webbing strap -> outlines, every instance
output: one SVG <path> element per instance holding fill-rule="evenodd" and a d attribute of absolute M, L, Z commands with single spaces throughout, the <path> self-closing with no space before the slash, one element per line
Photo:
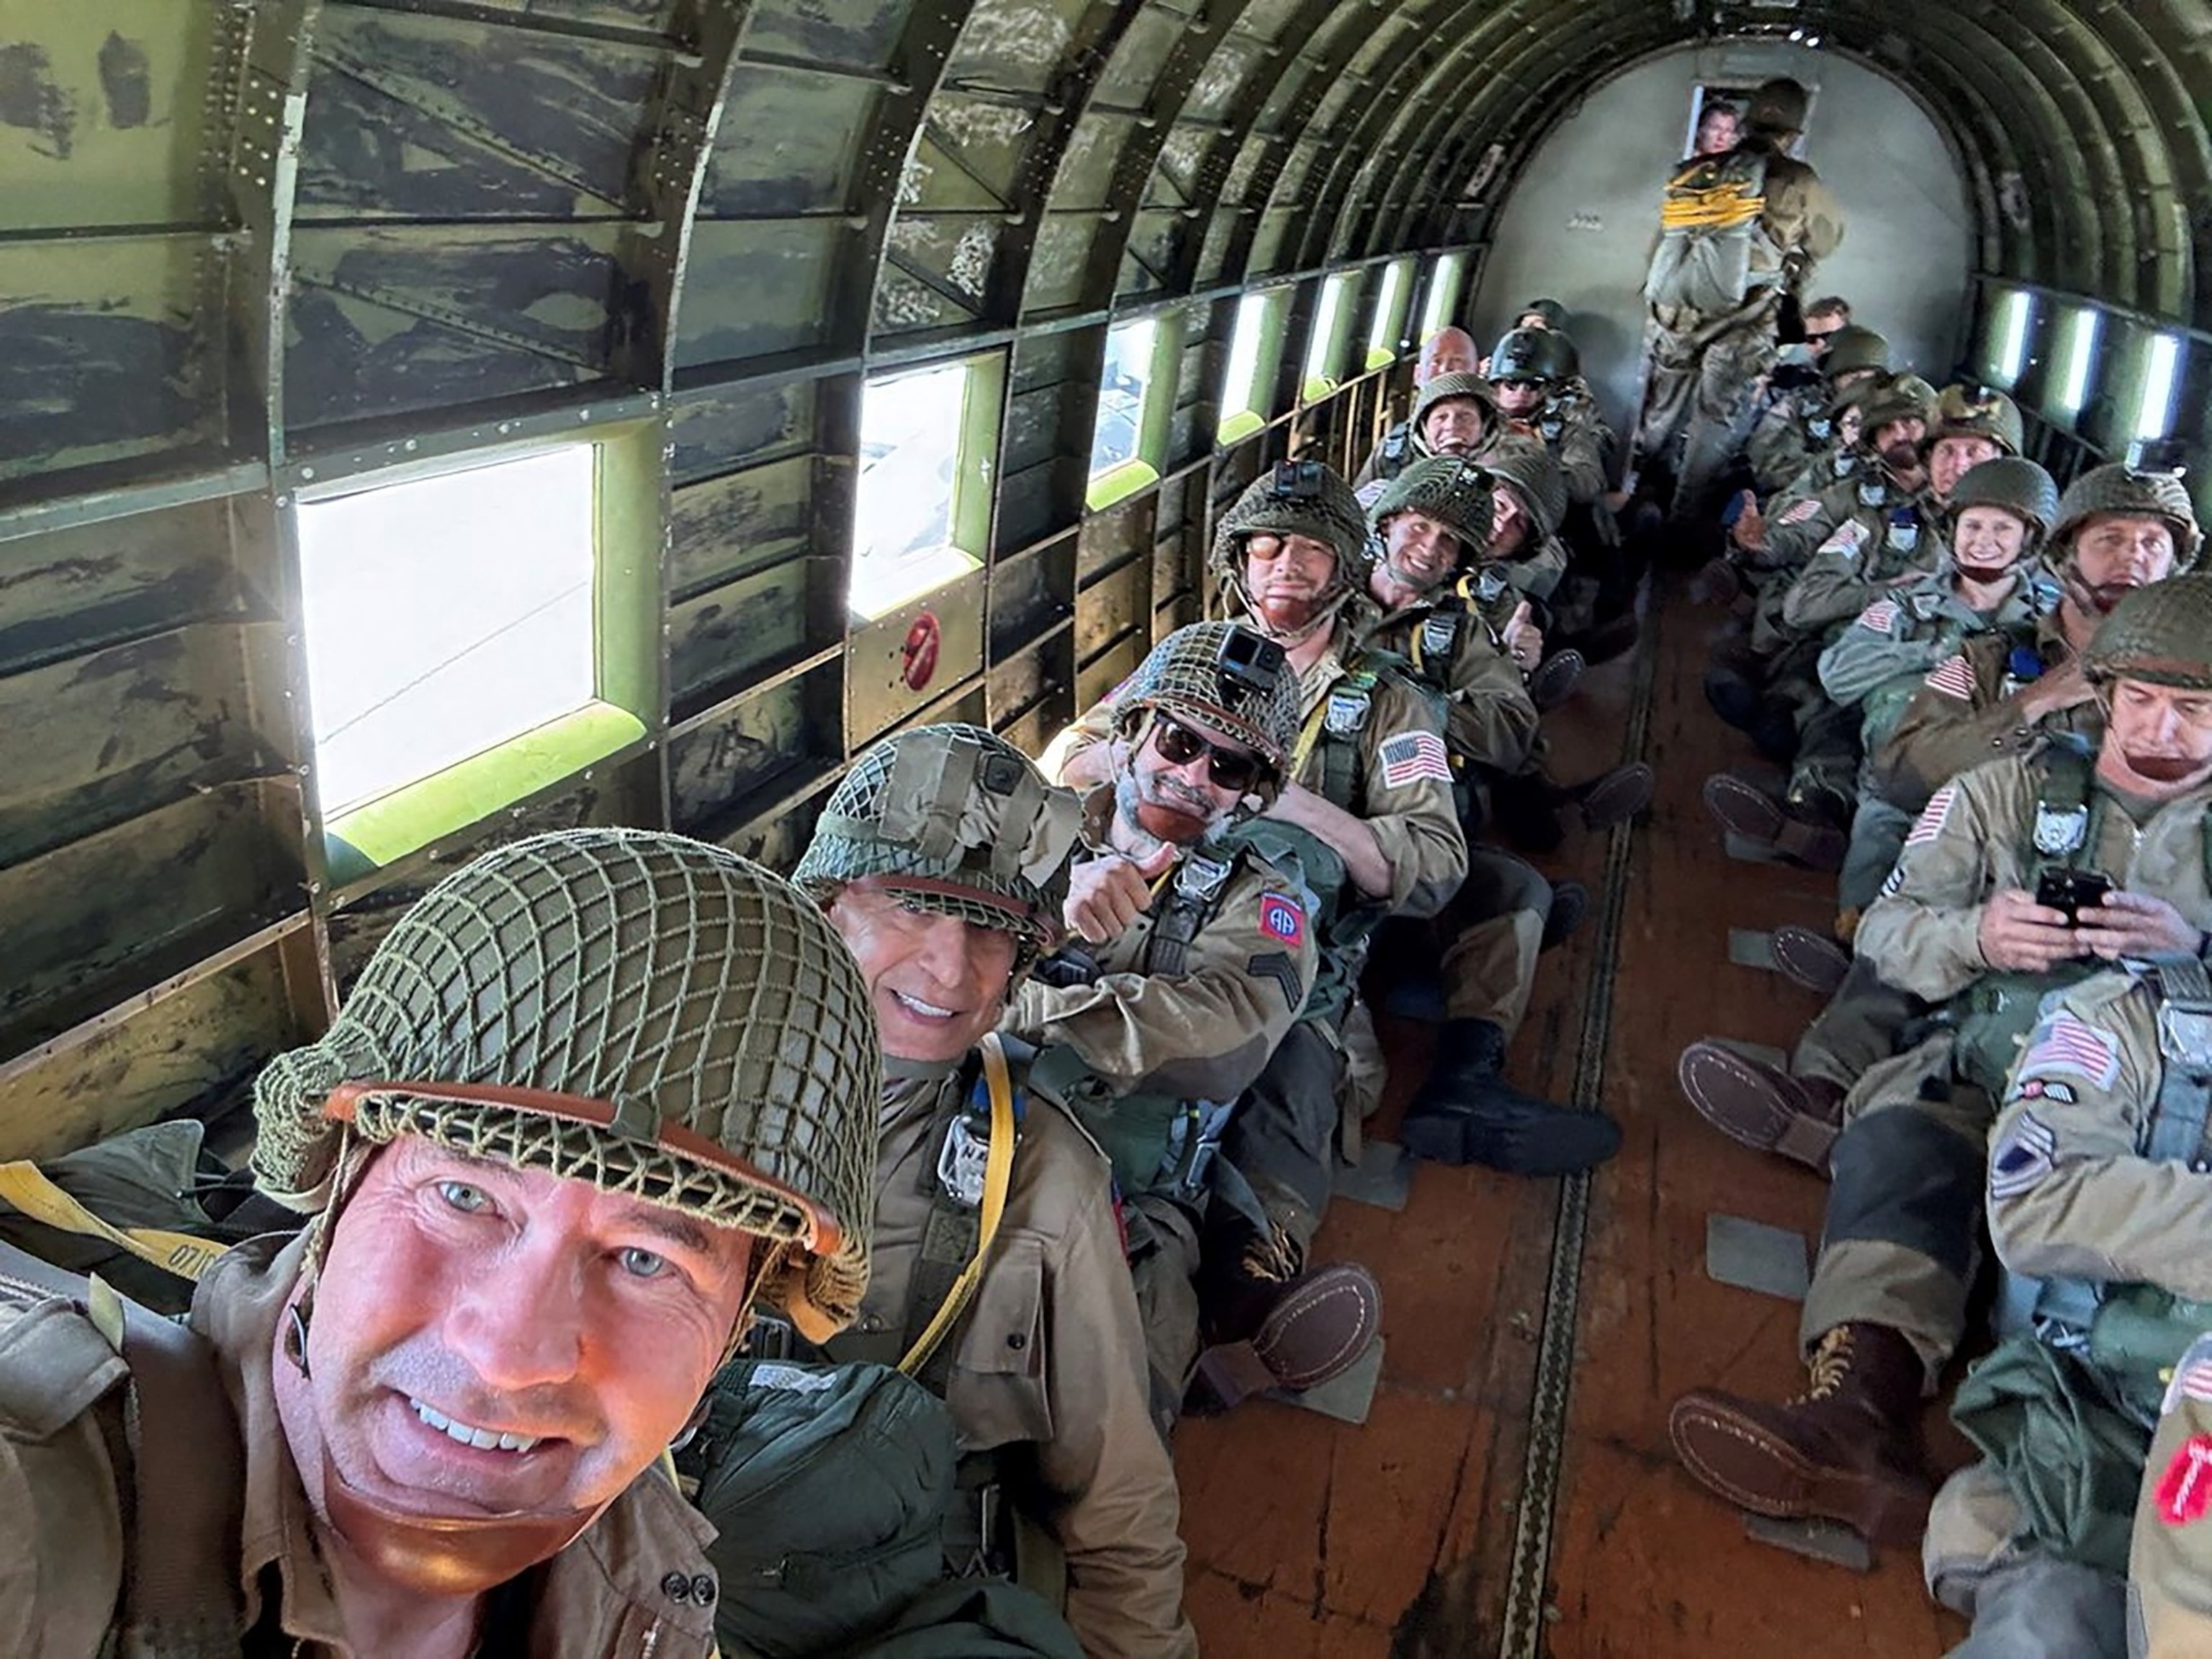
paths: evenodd
<path fill-rule="evenodd" d="M 898 1363 L 897 1370 L 911 1377 L 917 1375 L 964 1310 L 978 1286 L 991 1244 L 1000 1224 L 1010 1186 L 1017 1132 L 1012 1079 L 1003 1045 L 995 1033 L 985 1036 L 979 1045 L 990 1103 L 991 1126 L 977 1244 L 974 1256 L 954 1283 L 938 1311 Z"/>
<path fill-rule="evenodd" d="M 210 1349 L 193 1331 L 118 1296 L 100 1279 L 65 1273 L 15 1248 L 0 1243 L 0 1272 L 111 1318 L 120 1310 L 122 1355 L 131 1375 L 125 1426 L 132 1468 L 132 1545 L 124 1595 L 123 1626 L 140 1639 L 123 1650 L 156 1653 L 167 1659 L 204 1659 L 238 1652 L 240 1613 L 235 1595 L 237 1551 L 244 1477 L 239 1431 Z"/>
<path fill-rule="evenodd" d="M 2174 1041 L 2179 1035 L 2201 1039 L 2212 1026 L 2212 981 L 2202 961 L 2191 957 L 2159 961 L 2151 970 L 2161 990 L 2159 1024 L 2162 1063 L 2160 1088 L 2145 1141 L 2144 1154 L 2155 1162 L 2192 1162 L 2201 1155 L 2209 1116 L 2212 1113 L 2212 1056 L 2181 1052 L 2197 1044 Z"/>
<path fill-rule="evenodd" d="M 0 1199 L 29 1218 L 71 1234 L 100 1238 L 150 1264 L 193 1282 L 229 1247 L 163 1228 L 116 1228 L 82 1205 L 31 1162 L 25 1160 L 0 1164 Z"/>

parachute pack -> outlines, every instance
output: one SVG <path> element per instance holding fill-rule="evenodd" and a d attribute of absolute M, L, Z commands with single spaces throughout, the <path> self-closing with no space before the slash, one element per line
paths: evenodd
<path fill-rule="evenodd" d="M 1679 167 L 1667 184 L 1662 208 L 1662 236 L 1644 285 L 1644 298 L 1653 305 L 1710 313 L 1723 313 L 1741 305 L 1751 291 L 1753 256 L 1765 205 L 1766 157 L 1760 152 L 1739 150 L 1723 155 L 1696 158 Z"/>

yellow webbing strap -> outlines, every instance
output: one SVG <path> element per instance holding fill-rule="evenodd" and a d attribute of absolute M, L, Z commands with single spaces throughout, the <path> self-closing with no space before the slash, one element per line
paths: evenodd
<path fill-rule="evenodd" d="M 0 1164 L 0 1199 L 28 1218 L 69 1233 L 100 1238 L 149 1263 L 196 1283 L 208 1267 L 229 1247 L 189 1235 L 156 1228 L 118 1228 L 101 1218 L 66 1193 L 28 1160 Z"/>
<path fill-rule="evenodd" d="M 1328 702 L 1326 694 L 1305 720 L 1285 776 L 1287 781 L 1296 781 L 1303 773 L 1322 732 Z"/>
<path fill-rule="evenodd" d="M 1670 194 L 1662 204 L 1662 221 L 1663 229 L 1734 228 L 1750 222 L 1764 212 L 1765 198 L 1745 182 L 1732 181 L 1702 190 L 1686 189 Z"/>
<path fill-rule="evenodd" d="M 1001 1221 L 1010 1185 L 1016 1135 L 1012 1085 L 1002 1044 L 996 1034 L 987 1035 L 979 1045 L 990 1103 L 990 1134 L 977 1244 L 975 1255 L 953 1284 L 939 1310 L 898 1363 L 898 1370 L 911 1376 L 917 1375 L 963 1311 L 980 1283 L 986 1258 Z"/>

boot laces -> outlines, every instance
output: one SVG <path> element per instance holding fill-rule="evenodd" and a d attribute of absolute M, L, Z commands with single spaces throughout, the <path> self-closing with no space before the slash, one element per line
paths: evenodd
<path fill-rule="evenodd" d="M 1807 1403 L 1826 1399 L 1837 1392 L 1851 1370 L 1852 1347 L 1850 1328 L 1838 1326 L 1824 1334 L 1808 1364 L 1808 1389 L 1795 1403 Z"/>
<path fill-rule="evenodd" d="M 1271 1225 L 1264 1234 L 1256 1234 L 1247 1242 L 1239 1261 L 1243 1274 L 1251 1280 L 1285 1285 L 1297 1278 L 1302 1267 L 1302 1252 L 1286 1231 L 1279 1225 Z"/>

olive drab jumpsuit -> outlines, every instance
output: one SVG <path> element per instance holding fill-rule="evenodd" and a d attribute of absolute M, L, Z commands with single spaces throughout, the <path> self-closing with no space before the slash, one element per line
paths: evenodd
<path fill-rule="evenodd" d="M 1845 229 L 1841 210 L 1812 167 L 1772 149 L 1771 139 L 1758 135 L 1740 147 L 1740 153 L 1759 153 L 1764 162 L 1749 284 L 1740 304 L 1710 313 L 1683 305 L 1654 304 L 1650 313 L 1648 382 L 1637 448 L 1644 456 L 1663 456 L 1679 439 L 1682 446 L 1674 512 L 1680 519 L 1703 509 L 1711 484 L 1746 439 L 1753 389 L 1777 362 L 1776 325 L 1784 295 L 1801 284 L 1814 265 L 1839 246 Z"/>
<path fill-rule="evenodd" d="M 947 1401 L 963 1453 L 1020 1458 L 1027 1480 L 1011 1484 L 1042 1498 L 1044 1522 L 1066 1559 L 1065 1616 L 1089 1653 L 1127 1659 L 1196 1656 L 1197 1640 L 1182 1613 L 1183 1550 L 1174 1469 L 1151 1415 L 1144 1334 L 1112 1206 L 1106 1158 L 1074 1122 L 1026 1087 L 1018 1089 L 1019 1125 L 1007 1203 L 974 1297 L 920 1376 Z M 941 1173 L 962 1162 L 946 1155 L 950 1136 L 988 1146 L 988 1103 L 976 1065 L 932 1064 L 885 1057 L 872 1270 L 860 1322 L 826 1346 L 830 1358 L 896 1364 L 933 1319 L 975 1249 L 981 1191 L 954 1195 Z"/>
<path fill-rule="evenodd" d="M 1897 585 L 1870 604 L 1823 650 L 1817 665 L 1820 685 L 1838 708 L 1856 711 L 1861 755 L 1850 844 L 1838 882 L 1838 903 L 1844 910 L 1859 911 L 1873 901 L 1923 800 L 1893 805 L 1879 791 L 1875 760 L 1934 666 L 1955 654 L 1965 641 L 1989 633 L 2012 643 L 2033 633 L 2036 618 L 2056 604 L 2056 588 L 2021 569 L 1998 605 L 1987 613 L 1975 610 L 1959 596 L 1956 579 L 1948 571 Z"/>
<path fill-rule="evenodd" d="M 1516 665 L 1499 647 L 1480 611 L 1480 587 L 1470 580 L 1465 595 L 1448 591 L 1382 617 L 1365 635 L 1370 644 L 1409 664 L 1409 674 L 1443 700 L 1447 739 L 1455 763 L 1508 776 L 1522 772 L 1538 752 L 1538 716 Z M 1503 849 L 1469 842 L 1468 878 L 1440 921 L 1445 943 L 1442 967 L 1446 1018 L 1489 1021 L 1510 1038 L 1527 1012 L 1553 895 L 1552 884 L 1531 866 Z M 1469 778 L 1464 787 L 1479 789 L 1480 778 Z"/>
<path fill-rule="evenodd" d="M 2205 1117 L 2212 1102 L 2212 983 L 2201 960 L 2182 959 L 2100 974 L 2048 1003 L 2013 1070 L 1992 1136 L 1987 1200 L 1990 1234 L 2006 1268 L 2006 1340 L 1960 1391 L 1960 1422 L 1989 1455 L 1948 1481 L 1932 1509 L 1923 1556 L 1931 1593 L 1975 1621 L 1962 1659 L 2118 1659 L 2126 1650 L 2130 1600 L 2147 1643 L 2136 1653 L 2212 1654 L 2212 1495 L 2201 1434 L 2212 1384 L 2212 1164 L 2206 1159 Z"/>
<path fill-rule="evenodd" d="M 1227 839 L 1249 844 L 1280 870 L 1295 866 L 1313 900 L 1317 969 L 1304 1009 L 1231 1116 L 1221 1152 L 1249 1183 L 1273 1225 L 1301 1254 L 1312 1237 L 1332 1189 L 1340 1127 L 1350 1133 L 1380 1097 L 1382 1057 L 1357 986 L 1370 933 L 1384 915 L 1435 916 L 1466 879 L 1468 851 L 1454 802 L 1443 717 L 1433 699 L 1386 664 L 1372 662 L 1350 639 L 1350 622 L 1340 617 L 1330 648 L 1299 680 L 1302 731 L 1291 769 L 1293 780 L 1364 820 L 1392 872 L 1389 892 L 1369 896 L 1358 891 L 1334 852 L 1297 828 L 1267 814 L 1237 826 Z M 1059 759 L 1105 738 L 1113 729 L 1111 705 L 1103 703 L 1086 712 L 1054 751 Z"/>
<path fill-rule="evenodd" d="M 1315 976 L 1317 951 L 1302 886 L 1247 848 L 1206 843 L 1189 850 L 1157 882 L 1152 905 L 1118 938 L 1085 948 L 1097 970 L 1085 983 L 1055 985 L 1032 977 L 1018 991 L 1001 1028 L 1039 1050 L 1032 1078 L 1065 1101 L 1110 1151 L 1124 1214 L 1157 1413 L 1170 1418 L 1182 1403 L 1200 1347 L 1200 1310 L 1194 1283 L 1199 1263 L 1200 1232 L 1212 1156 L 1231 1107 L 1252 1085 L 1302 1009 Z M 1101 847 L 1114 790 L 1103 785 L 1086 798 L 1088 843 Z"/>
<path fill-rule="evenodd" d="M 1915 812 L 1942 784 L 1971 768 L 1996 757 L 2031 753 L 2054 732 L 2074 732 L 2094 743 L 2105 728 L 2102 705 L 2093 696 L 2030 723 L 2021 717 L 2018 700 L 2037 678 L 2072 664 L 2077 654 L 2068 641 L 2058 613 L 2054 610 L 2038 616 L 2027 638 L 1992 633 L 1965 641 L 1955 654 L 1936 665 L 1906 705 L 1887 738 L 1873 757 L 1878 785 L 1887 800 Z"/>
<path fill-rule="evenodd" d="M 1922 764 L 1950 765 L 1936 780 L 1940 783 L 1992 757 L 2034 752 L 2053 735 L 2072 734 L 2093 744 L 2102 736 L 2102 707 L 2093 698 L 2032 726 L 2020 726 L 2008 700 L 2008 641 L 2021 636 L 1990 633 L 1969 639 L 1912 693 L 1889 738 L 1869 752 L 1869 769 L 1885 805 L 1900 810 L 1909 828 L 1935 791 L 1923 781 Z M 1790 1069 L 1796 1076 L 1819 1078 L 1849 1091 L 1873 1066 L 1895 1056 L 1905 1024 L 1927 1012 L 1923 1000 L 1885 979 L 1863 954 L 1856 955 L 1844 982 L 1804 1031 L 1792 1051 Z M 2071 659 L 2054 615 L 2044 612 L 2031 625 L 2035 651 L 2053 667 Z M 1996 742 L 1988 735 L 1996 722 Z"/>
<path fill-rule="evenodd" d="M 2208 880 L 2206 811 L 2212 783 L 2159 806 L 2124 799 L 2094 780 L 2088 758 L 2057 748 L 2031 759 L 2007 758 L 1971 770 L 1936 792 L 1909 834 L 1889 884 L 1861 922 L 1856 948 L 1887 983 L 1943 1009 L 1942 1028 L 1917 1045 L 1869 1069 L 1851 1091 L 1831 1161 L 1832 1182 L 1820 1257 L 1804 1306 L 1800 1334 L 1808 1351 L 1832 1328 L 1863 1321 L 1899 1331 L 1921 1357 L 1930 1383 L 1964 1334 L 1967 1297 L 1977 1264 L 1988 1129 L 2008 1067 L 2044 994 L 2085 978 L 2099 964 L 2087 957 L 2046 975 L 1995 974 L 1983 957 L 1977 934 L 1983 905 L 2000 889 L 2034 890 L 2039 869 L 2055 865 L 2102 871 L 2118 886 L 2163 897 L 2199 929 L 2212 925 L 2212 880 Z"/>

